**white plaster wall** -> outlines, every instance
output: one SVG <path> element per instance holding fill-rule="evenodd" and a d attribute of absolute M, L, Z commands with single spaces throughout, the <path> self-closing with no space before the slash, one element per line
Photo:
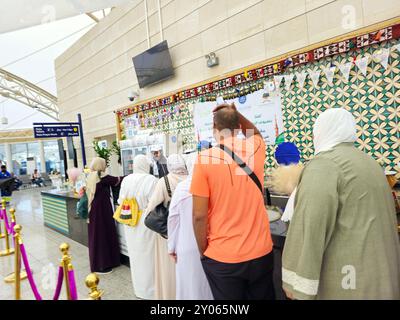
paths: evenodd
<path fill-rule="evenodd" d="M 354 8 L 355 18 L 354 28 L 356 29 L 395 17 L 400 15 L 400 0 L 395 0 L 367 0 L 160 0 L 164 39 L 168 40 L 176 75 L 169 80 L 142 90 L 140 99 L 145 99 L 159 95 L 296 49 L 352 31 L 341 26 L 344 17 L 343 8 L 348 10 Z M 132 57 L 147 49 L 144 2 L 140 0 L 135 0 L 127 6 L 115 9 L 57 59 L 55 63 L 58 97 L 62 121 L 75 121 L 77 112 L 82 113 L 88 161 L 94 156 L 90 142 L 95 138 L 116 133 L 114 110 L 129 104 L 127 97 L 131 88 L 138 88 L 137 81 L 132 62 Z M 150 46 L 157 45 L 161 40 L 157 10 L 157 0 L 147 0 L 150 37 Z M 204 55 L 212 51 L 216 52 L 220 59 L 220 66 L 207 69 Z M 74 143 L 78 148 L 78 157 L 80 157 L 79 140 Z"/>

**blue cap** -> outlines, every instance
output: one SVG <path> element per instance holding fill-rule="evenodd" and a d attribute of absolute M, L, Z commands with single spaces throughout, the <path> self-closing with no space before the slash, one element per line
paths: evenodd
<path fill-rule="evenodd" d="M 294 143 L 288 142 L 283 142 L 277 146 L 275 153 L 275 157 L 278 164 L 283 165 L 297 164 L 300 160 L 300 153 L 298 149 Z"/>

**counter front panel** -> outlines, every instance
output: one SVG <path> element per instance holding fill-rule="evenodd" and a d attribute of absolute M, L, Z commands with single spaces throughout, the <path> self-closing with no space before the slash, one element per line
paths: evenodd
<path fill-rule="evenodd" d="M 48 194 L 42 193 L 42 199 L 44 220 L 44 224 L 50 228 L 54 229 L 57 231 L 66 235 L 69 235 L 69 229 L 67 209 L 67 205 L 66 198 L 52 196 Z"/>

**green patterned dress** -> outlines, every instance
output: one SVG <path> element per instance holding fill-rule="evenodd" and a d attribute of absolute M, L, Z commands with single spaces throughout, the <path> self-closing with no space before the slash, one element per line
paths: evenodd
<path fill-rule="evenodd" d="M 342 143 L 330 150 L 319 154 L 306 166 L 301 176 L 295 201 L 295 210 L 288 232 L 283 255 L 282 279 L 284 289 L 293 294 L 294 299 L 400 299 L 400 248 L 394 204 L 388 183 L 380 166 L 371 157 L 354 147 L 352 143 Z"/>

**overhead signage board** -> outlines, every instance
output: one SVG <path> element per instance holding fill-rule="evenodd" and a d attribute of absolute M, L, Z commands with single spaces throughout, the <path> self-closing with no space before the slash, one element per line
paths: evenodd
<path fill-rule="evenodd" d="M 53 138 L 74 137 L 78 137 L 79 135 L 79 127 L 78 125 L 74 125 L 70 124 L 72 125 L 35 125 L 33 129 L 34 129 L 34 137 L 37 138 Z"/>

